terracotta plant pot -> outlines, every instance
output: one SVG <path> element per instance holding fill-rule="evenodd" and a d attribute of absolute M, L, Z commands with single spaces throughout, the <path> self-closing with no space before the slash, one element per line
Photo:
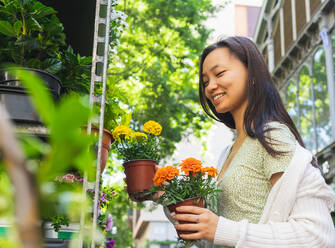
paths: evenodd
<path fill-rule="evenodd" d="M 151 193 L 150 188 L 153 184 L 153 180 L 155 173 L 155 167 L 157 166 L 157 162 L 153 160 L 145 159 L 136 160 L 128 161 L 123 164 L 125 171 L 126 177 L 126 181 L 128 194 L 132 196 L 137 200 L 141 201 L 146 200 L 144 196 L 148 197 Z"/>
<path fill-rule="evenodd" d="M 114 141 L 114 139 L 111 132 L 105 129 L 104 128 L 103 133 L 102 149 L 101 154 L 101 173 L 104 171 L 106 164 L 108 156 L 109 150 L 110 152 L 111 145 Z M 95 126 L 92 126 L 91 129 L 91 133 L 96 136 L 100 135 L 99 134 L 99 128 Z M 97 156 L 98 145 L 96 145 L 96 154 Z"/>
<path fill-rule="evenodd" d="M 199 199 L 199 197 L 195 197 L 186 200 L 182 202 L 177 202 L 179 203 L 169 205 L 167 206 L 172 216 L 173 215 L 178 214 L 182 214 L 182 212 L 178 212 L 176 209 L 177 207 L 184 206 L 195 206 L 199 207 L 204 208 L 204 204 L 203 199 Z M 196 233 L 193 231 L 184 231 L 176 230 L 179 237 L 180 235 L 181 234 L 187 234 Z M 179 224 L 193 224 L 194 222 L 183 221 L 179 221 Z"/>

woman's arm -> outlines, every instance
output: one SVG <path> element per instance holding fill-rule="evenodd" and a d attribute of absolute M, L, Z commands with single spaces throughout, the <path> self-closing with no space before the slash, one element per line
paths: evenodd
<path fill-rule="evenodd" d="M 270 247 L 314 247 L 318 248 L 327 247 L 335 247 L 335 234 L 333 224 L 329 214 L 329 210 L 324 201 L 310 198 L 305 198 L 299 200 L 299 201 L 294 208 L 287 222 L 271 222 L 267 224 L 253 224 L 246 221 L 238 222 L 234 222 L 224 218 L 220 217 L 217 229 L 215 235 L 214 244 L 223 245 L 232 245 L 238 247 Z"/>
<path fill-rule="evenodd" d="M 296 201 L 287 221 L 283 222 L 272 222 L 265 224 L 254 224 L 250 223 L 246 220 L 239 222 L 232 221 L 222 217 L 218 217 L 215 233 L 209 232 L 216 218 L 213 214 L 194 207 L 187 207 L 177 208 L 181 211 L 200 215 L 199 224 L 177 225 L 177 229 L 184 230 L 194 230 L 199 231 L 194 234 L 182 235 L 184 239 L 193 238 L 208 239 L 216 245 L 226 245 L 230 246 L 255 248 L 266 247 L 270 248 L 275 247 L 293 247 L 297 248 L 302 247 L 328 248 L 335 247 L 335 229 L 329 211 L 334 208 L 334 195 L 324 181 L 320 174 L 315 168 L 311 168 L 309 174 L 303 179 L 298 190 Z M 194 215 L 187 214 L 177 215 L 178 220 L 184 220 L 193 221 Z M 285 198 L 282 203 L 285 204 Z M 211 223 L 209 226 L 206 222 Z"/>

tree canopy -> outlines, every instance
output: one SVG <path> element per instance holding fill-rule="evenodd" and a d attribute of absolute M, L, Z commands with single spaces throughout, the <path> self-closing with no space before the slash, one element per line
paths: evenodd
<path fill-rule="evenodd" d="M 154 120 L 162 124 L 163 128 L 164 147 L 163 156 L 171 155 L 175 149 L 175 145 L 185 136 L 192 133 L 199 137 L 210 125 L 210 120 L 203 112 L 198 102 L 198 67 L 199 57 L 211 31 L 204 26 L 204 22 L 218 7 L 213 7 L 210 0 L 176 0 L 172 1 L 160 0 L 140 0 L 128 1 L 124 0 L 120 6 L 128 16 L 127 21 L 129 28 L 120 39 L 120 45 L 116 54 L 111 60 L 109 75 L 110 82 L 121 91 L 132 114 L 132 124 L 136 127 L 149 120 Z"/>

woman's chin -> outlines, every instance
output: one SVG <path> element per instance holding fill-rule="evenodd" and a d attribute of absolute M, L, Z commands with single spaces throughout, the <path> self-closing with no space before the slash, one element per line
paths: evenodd
<path fill-rule="evenodd" d="M 230 111 L 229 109 L 220 107 L 216 107 L 218 108 L 215 108 L 216 112 L 220 114 L 224 114 Z"/>

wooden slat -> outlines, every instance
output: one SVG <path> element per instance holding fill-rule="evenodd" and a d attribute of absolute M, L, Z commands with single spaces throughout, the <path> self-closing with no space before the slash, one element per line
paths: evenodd
<path fill-rule="evenodd" d="M 283 7 L 284 11 L 284 19 L 285 45 L 285 52 L 287 52 L 293 40 L 292 25 L 292 21 L 291 0 L 285 0 Z"/>
<path fill-rule="evenodd" d="M 318 8 L 321 3 L 321 0 L 310 0 L 310 12 L 312 17 L 313 15 Z"/>
<path fill-rule="evenodd" d="M 296 0 L 295 2 L 296 16 L 297 32 L 297 36 L 299 36 L 300 32 L 301 32 L 303 27 L 306 23 L 306 7 L 305 0 Z"/>
<path fill-rule="evenodd" d="M 274 51 L 275 59 L 274 57 L 275 63 L 275 68 L 277 64 L 278 63 L 281 57 L 281 46 L 280 31 L 279 24 L 275 32 L 274 37 Z"/>

